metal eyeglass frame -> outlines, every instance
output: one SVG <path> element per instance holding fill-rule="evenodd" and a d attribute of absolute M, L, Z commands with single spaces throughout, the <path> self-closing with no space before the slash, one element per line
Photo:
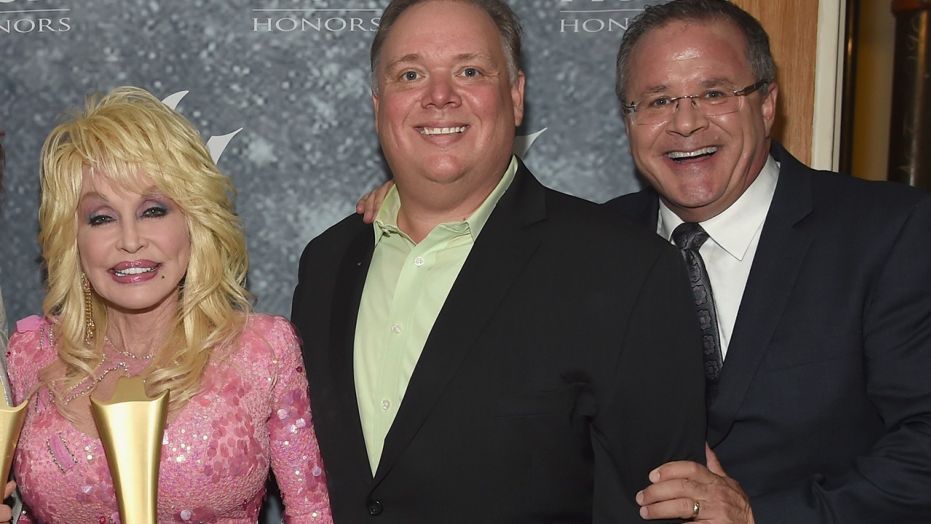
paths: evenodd
<path fill-rule="evenodd" d="M 738 90 L 731 91 L 728 97 L 743 97 L 753 93 L 771 83 L 769 79 L 764 79 Z M 693 95 L 684 95 L 676 97 L 669 97 L 667 100 L 672 110 L 669 114 L 670 119 L 678 108 L 678 101 L 685 99 L 692 101 L 698 100 L 699 101 L 703 100 L 703 94 L 697 94 Z M 632 115 L 638 111 L 639 102 L 631 102 L 633 103 L 621 105 L 626 115 Z M 668 122 L 669 119 L 651 123 L 656 124 Z M 631 116 L 632 120 L 637 124 L 635 116 Z M 695 107 L 697 108 L 701 106 L 700 102 Z M 721 113 L 725 115 L 730 113 Z"/>

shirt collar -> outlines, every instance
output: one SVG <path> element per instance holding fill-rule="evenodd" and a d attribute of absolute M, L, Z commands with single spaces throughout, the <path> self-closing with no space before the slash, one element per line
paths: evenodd
<path fill-rule="evenodd" d="M 494 189 L 474 212 L 463 221 L 443 223 L 437 226 L 456 232 L 466 232 L 471 235 L 473 243 L 478 236 L 489 218 L 497 203 L 507 190 L 516 175 L 518 165 L 516 157 L 512 156 L 509 164 L 503 176 Z M 373 223 L 376 244 L 386 235 L 401 235 L 408 237 L 397 227 L 397 217 L 401 204 L 397 186 L 392 186 L 389 191 Z"/>
<path fill-rule="evenodd" d="M 711 239 L 735 259 L 742 261 L 756 233 L 762 225 L 768 212 L 774 194 L 779 171 L 779 163 L 770 155 L 759 175 L 734 203 L 718 215 L 700 223 Z M 668 240 L 677 226 L 684 222 L 660 199 L 657 233 Z"/>

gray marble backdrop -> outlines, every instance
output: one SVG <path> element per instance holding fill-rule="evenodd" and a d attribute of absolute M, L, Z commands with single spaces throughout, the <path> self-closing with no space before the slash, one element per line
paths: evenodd
<path fill-rule="evenodd" d="M 10 322 L 40 310 L 44 284 L 37 242 L 38 158 L 43 139 L 66 111 L 82 104 L 85 95 L 124 85 L 140 85 L 162 98 L 189 90 L 177 108 L 197 125 L 205 139 L 241 128 L 219 160 L 219 168 L 232 177 L 238 190 L 237 207 L 246 228 L 251 262 L 248 285 L 257 298 L 257 311 L 288 315 L 299 256 L 306 242 L 352 211 L 358 196 L 387 178 L 374 133 L 369 87 L 368 50 L 384 0 L 0 0 L 0 128 L 6 132 L 7 175 L 0 213 L 0 280 Z M 525 25 L 525 69 L 527 73 L 527 118 L 519 133 L 525 135 L 544 130 L 524 158 L 544 184 L 598 202 L 638 189 L 613 91 L 613 61 L 625 25 L 649 0 L 510 0 Z"/>
<path fill-rule="evenodd" d="M 142 86 L 162 98 L 187 90 L 177 109 L 197 125 L 205 139 L 242 129 L 231 141 L 217 164 L 238 187 L 237 208 L 246 228 L 251 262 L 248 285 L 257 298 L 256 310 L 288 316 L 299 256 L 305 243 L 352 211 L 357 197 L 388 178 L 374 134 L 369 88 L 368 51 L 384 0 L 0 0 L 0 128 L 6 132 L 7 163 L 6 192 L 0 196 L 0 281 L 10 322 L 40 311 L 44 280 L 37 243 L 38 159 L 43 139 L 67 110 L 81 105 L 85 95 L 123 85 Z M 528 165 L 545 184 L 598 202 L 638 189 L 613 88 L 613 57 L 626 24 L 649 0 L 510 0 L 524 23 L 527 116 L 520 135 L 542 132 L 524 156 Z M 273 508 L 266 521 L 280 520 Z"/>

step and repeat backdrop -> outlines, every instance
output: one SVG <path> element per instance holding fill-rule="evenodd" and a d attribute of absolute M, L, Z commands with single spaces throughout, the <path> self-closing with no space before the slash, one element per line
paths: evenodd
<path fill-rule="evenodd" d="M 386 0 L 0 0 L 0 123 L 7 152 L 5 192 L 0 198 L 0 281 L 11 328 L 14 320 L 40 311 L 44 282 L 37 243 L 38 159 L 43 139 L 68 110 L 81 106 L 86 95 L 122 85 L 137 85 L 172 103 L 197 126 L 205 140 L 227 144 L 217 164 L 238 187 L 237 208 L 246 228 L 251 261 L 248 285 L 257 298 L 256 310 L 288 316 L 299 256 L 306 242 L 351 212 L 359 195 L 388 179 L 373 127 L 369 82 L 369 48 Z M 544 184 L 598 202 L 638 189 L 613 88 L 615 51 L 626 26 L 650 0 L 511 0 L 524 25 L 527 116 L 520 132 L 524 160 Z"/>

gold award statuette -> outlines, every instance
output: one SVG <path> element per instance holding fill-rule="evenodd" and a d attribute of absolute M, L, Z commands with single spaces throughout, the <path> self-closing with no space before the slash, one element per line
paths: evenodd
<path fill-rule="evenodd" d="M 11 407 L 4 395 L 0 391 L 0 463 L 2 478 L 1 489 L 8 479 L 13 458 L 25 417 L 28 400 L 16 407 Z"/>
<path fill-rule="evenodd" d="M 169 396 L 167 391 L 156 398 L 149 398 L 145 393 L 143 380 L 139 377 L 125 378 L 119 379 L 111 399 L 105 402 L 91 397 L 91 412 L 104 449 L 117 496 L 122 524 L 157 524 L 157 500 L 159 463 L 164 428 L 166 421 Z"/>

